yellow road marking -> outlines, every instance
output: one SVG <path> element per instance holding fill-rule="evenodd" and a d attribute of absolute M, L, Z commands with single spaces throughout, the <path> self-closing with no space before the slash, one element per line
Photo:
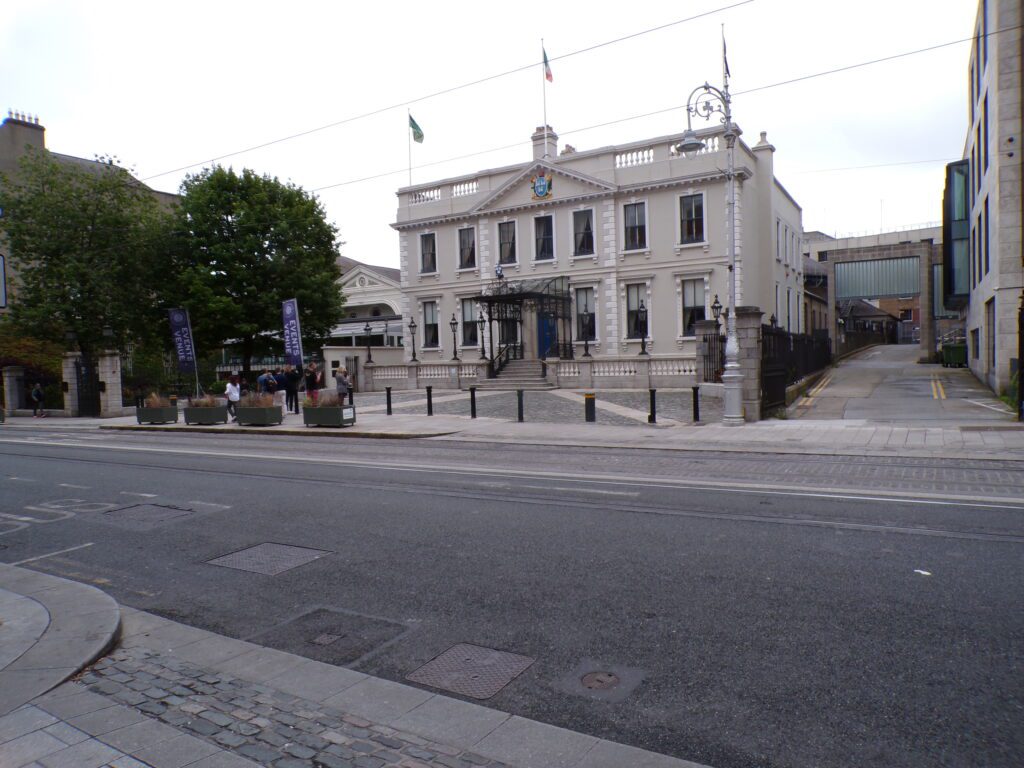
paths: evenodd
<path fill-rule="evenodd" d="M 941 400 L 942 399 L 946 399 L 946 395 L 942 381 L 937 380 L 937 385 Z"/>
<path fill-rule="evenodd" d="M 938 394 L 936 386 L 936 382 L 933 378 L 930 383 L 931 385 L 932 395 L 933 399 L 938 399 Z"/>

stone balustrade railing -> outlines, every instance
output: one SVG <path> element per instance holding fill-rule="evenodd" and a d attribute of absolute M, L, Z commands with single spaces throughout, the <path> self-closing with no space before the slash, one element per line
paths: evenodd
<path fill-rule="evenodd" d="M 697 383 L 697 357 L 676 355 L 662 357 L 578 358 L 574 360 L 551 361 L 546 367 L 546 377 L 549 382 L 564 388 L 635 389 L 688 387 Z M 420 389 L 428 385 L 441 389 L 464 389 L 488 378 L 490 366 L 486 360 L 471 362 L 425 363 L 379 366 L 368 364 L 363 367 L 364 387 L 367 391 L 382 391 L 386 386 L 396 390 Z"/>

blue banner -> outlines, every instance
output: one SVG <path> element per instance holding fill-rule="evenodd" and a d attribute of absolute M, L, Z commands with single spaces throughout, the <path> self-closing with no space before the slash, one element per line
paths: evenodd
<path fill-rule="evenodd" d="M 282 302 L 282 311 L 284 331 L 284 350 L 287 363 L 294 366 L 301 368 L 303 364 L 303 356 L 297 299 L 290 299 Z"/>
<path fill-rule="evenodd" d="M 178 359 L 179 372 L 195 374 L 196 370 L 195 352 L 188 311 L 184 309 L 169 309 L 169 316 L 172 336 Z"/>

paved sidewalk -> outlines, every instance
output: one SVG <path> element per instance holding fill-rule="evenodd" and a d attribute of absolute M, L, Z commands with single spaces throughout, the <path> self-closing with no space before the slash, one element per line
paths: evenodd
<path fill-rule="evenodd" d="M 606 741 L 350 670 L 207 632 L 118 605 L 94 587 L 3 564 L 0 570 L 0 688 L 6 708 L 0 718 L 0 766 L 7 768 L 255 768 L 620 768 L 701 768 L 695 764 Z M 8 688 L 2 675 L 21 671 L 24 659 L 34 659 L 32 670 L 48 660 L 41 654 L 60 652 L 64 667 L 37 669 L 54 673 L 37 687 Z M 120 645 L 112 653 L 91 663 L 117 637 L 119 612 L 123 619 Z M 60 632 L 60 649 L 47 645 L 47 636 Z"/>

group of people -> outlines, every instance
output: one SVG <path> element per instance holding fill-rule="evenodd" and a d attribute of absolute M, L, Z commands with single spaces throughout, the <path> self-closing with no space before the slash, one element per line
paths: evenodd
<path fill-rule="evenodd" d="M 318 402 L 319 392 L 323 387 L 323 375 L 315 362 L 311 362 L 303 370 L 291 365 L 271 370 L 265 368 L 256 380 L 256 389 L 259 393 L 272 395 L 276 405 L 284 405 L 289 413 L 299 414 L 299 390 L 303 385 L 307 395 L 314 404 Z M 249 392 L 248 384 L 244 378 L 233 374 L 229 379 L 225 392 L 228 410 L 234 420 L 236 420 L 236 406 L 242 396 Z M 352 402 L 353 383 L 346 368 L 340 366 L 335 372 L 336 390 L 340 404 L 344 404 L 346 397 Z"/>

